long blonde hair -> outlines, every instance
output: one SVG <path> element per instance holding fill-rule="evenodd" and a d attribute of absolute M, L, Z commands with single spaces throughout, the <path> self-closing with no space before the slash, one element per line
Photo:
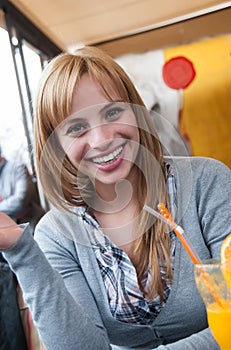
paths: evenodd
<path fill-rule="evenodd" d="M 41 78 L 34 110 L 34 125 L 36 158 L 38 173 L 44 192 L 50 202 L 55 206 L 68 210 L 72 207 L 86 204 L 80 194 L 80 190 L 76 182 L 76 169 L 65 154 L 55 134 L 56 127 L 71 114 L 71 110 L 73 95 L 83 73 L 88 72 L 99 85 L 107 98 L 112 101 L 115 96 L 120 96 L 122 101 L 130 103 L 136 116 L 140 137 L 140 143 L 145 152 L 140 151 L 137 165 L 140 170 L 137 183 L 139 203 L 141 214 L 137 231 L 137 236 L 135 252 L 136 258 L 139 262 L 137 268 L 138 280 L 142 289 L 142 280 L 149 266 L 153 282 L 147 297 L 151 298 L 158 293 L 163 298 L 162 282 L 159 264 L 166 267 L 166 278 L 172 278 L 171 271 L 171 265 L 169 256 L 170 244 L 169 236 L 165 232 L 165 226 L 158 220 L 154 222 L 152 217 L 142 209 L 145 203 L 155 206 L 160 202 L 168 203 L 162 149 L 149 113 L 146 109 L 141 98 L 127 74 L 112 58 L 102 51 L 93 47 L 84 47 L 74 54 L 64 53 L 53 59 L 44 70 Z M 156 167 L 153 168 L 153 162 L 150 162 L 150 153 L 155 162 Z"/>

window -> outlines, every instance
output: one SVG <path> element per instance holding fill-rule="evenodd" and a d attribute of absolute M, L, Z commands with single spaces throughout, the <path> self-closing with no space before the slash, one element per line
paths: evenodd
<path fill-rule="evenodd" d="M 0 120 L 1 124 L 0 133 L 0 141 L 4 156 L 9 159 L 21 161 L 25 163 L 36 181 L 36 175 L 34 155 L 33 128 L 33 113 L 32 106 L 38 82 L 42 71 L 48 60 L 62 51 L 57 47 L 24 16 L 13 4 L 6 0 L 0 0 L 1 9 L 0 14 L 0 92 L 1 96 L 0 113 Z"/>

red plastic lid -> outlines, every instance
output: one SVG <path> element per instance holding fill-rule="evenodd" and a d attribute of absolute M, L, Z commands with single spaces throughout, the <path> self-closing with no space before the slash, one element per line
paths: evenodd
<path fill-rule="evenodd" d="M 166 85 L 173 89 L 184 89 L 189 86 L 189 85 L 193 80 L 196 74 L 194 67 L 191 61 L 185 57 L 183 56 L 179 56 L 171 59 L 166 62 L 163 67 L 162 73 L 164 82 L 166 83 Z"/>

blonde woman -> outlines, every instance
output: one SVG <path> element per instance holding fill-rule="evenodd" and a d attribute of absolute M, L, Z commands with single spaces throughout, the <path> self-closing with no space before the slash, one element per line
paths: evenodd
<path fill-rule="evenodd" d="M 144 210 L 144 204 L 156 208 L 161 201 L 168 207 L 175 219 L 186 231 L 201 259 L 218 258 L 222 241 L 231 231 L 230 211 L 231 207 L 231 172 L 225 165 L 215 160 L 205 158 L 185 157 L 165 158 L 150 115 L 126 73 L 107 54 L 93 47 L 86 47 L 73 54 L 62 54 L 51 61 L 42 76 L 35 107 L 35 134 L 38 174 L 45 193 L 53 208 L 40 221 L 37 227 L 34 240 L 27 232 L 27 227 L 19 227 L 1 213 L 0 247 L 18 278 L 24 293 L 24 297 L 31 309 L 32 315 L 46 349 L 103 349 L 118 348 L 125 349 L 214 350 L 219 349 L 208 328 L 205 308 L 194 281 L 192 262 L 175 235 L 167 226 Z"/>

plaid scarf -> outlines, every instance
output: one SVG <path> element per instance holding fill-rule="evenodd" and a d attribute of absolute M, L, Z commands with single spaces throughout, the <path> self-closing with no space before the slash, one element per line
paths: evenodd
<path fill-rule="evenodd" d="M 102 229 L 94 217 L 89 208 L 84 208 L 81 214 L 91 242 L 99 267 L 103 280 L 107 294 L 110 308 L 112 314 L 118 321 L 139 324 L 151 324 L 164 306 L 171 290 L 171 281 L 165 278 L 165 270 L 164 266 L 160 266 L 163 288 L 163 299 L 162 303 L 158 294 L 151 301 L 146 299 L 139 286 L 137 277 L 136 270 L 128 256 L 124 251 L 119 248 L 103 233 Z M 166 164 L 167 180 L 167 188 L 169 196 L 171 213 L 174 218 L 176 207 L 176 187 L 173 169 L 169 164 Z M 173 268 L 176 238 L 174 233 L 170 231 L 171 244 L 170 255 L 171 263 Z M 148 288 L 151 282 L 151 276 L 148 268 L 146 274 L 142 281 L 143 288 Z"/>

